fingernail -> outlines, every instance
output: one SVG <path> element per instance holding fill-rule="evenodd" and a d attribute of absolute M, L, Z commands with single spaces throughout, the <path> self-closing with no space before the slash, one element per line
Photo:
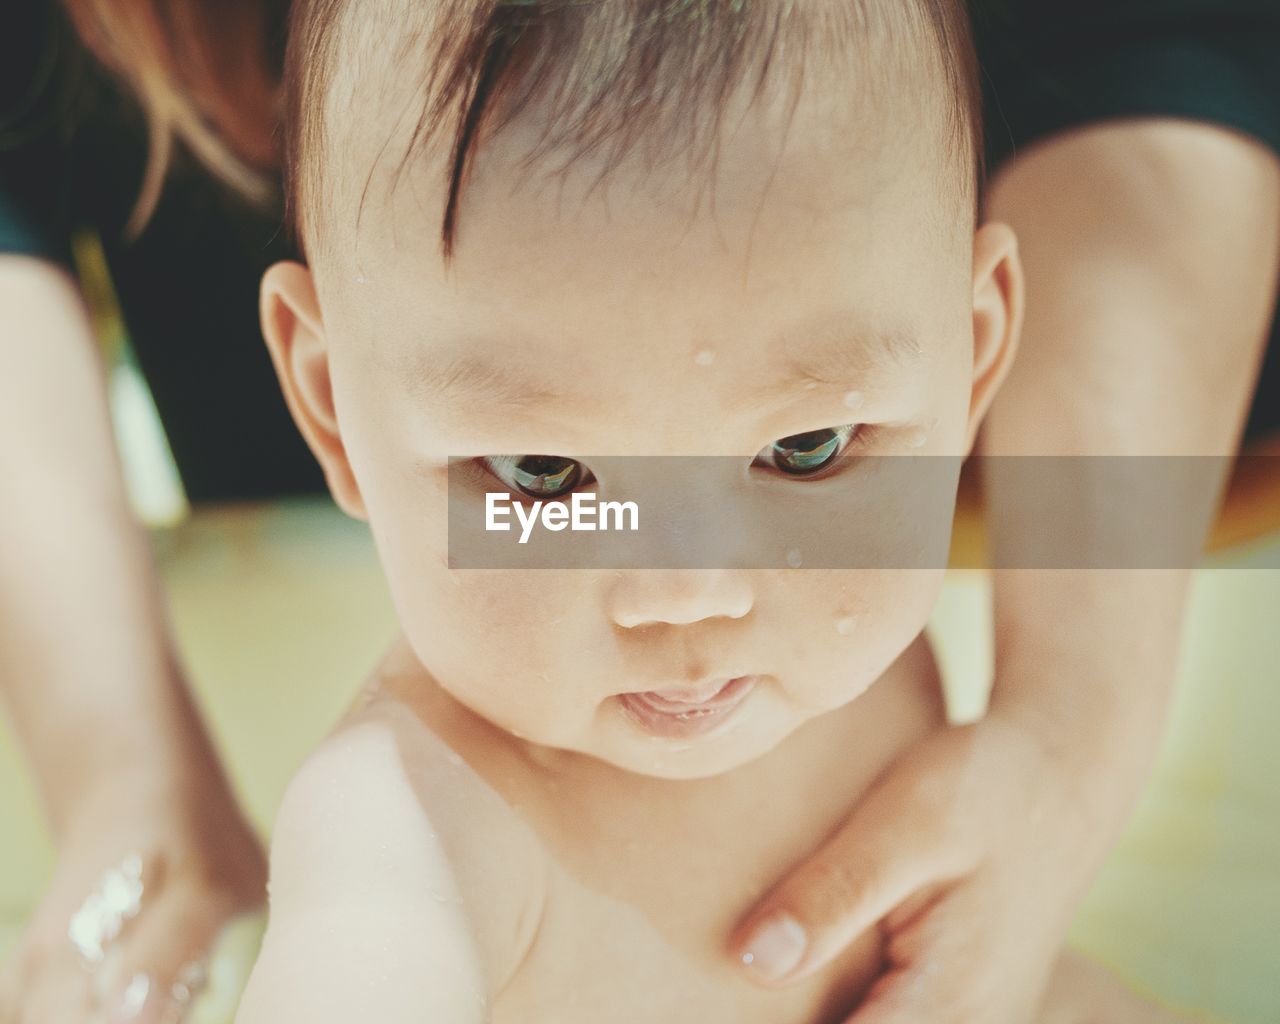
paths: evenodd
<path fill-rule="evenodd" d="M 774 917 L 758 929 L 746 946 L 741 958 L 742 962 L 747 969 L 768 980 L 776 980 L 786 975 L 798 965 L 806 949 L 807 937 L 803 927 L 791 915 L 784 913 Z"/>

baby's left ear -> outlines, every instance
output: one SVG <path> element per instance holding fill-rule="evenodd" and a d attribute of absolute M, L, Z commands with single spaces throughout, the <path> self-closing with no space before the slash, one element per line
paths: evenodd
<path fill-rule="evenodd" d="M 975 235 L 973 266 L 973 318 L 974 352 L 971 398 L 966 438 L 966 453 L 972 449 L 978 429 L 1011 365 L 1017 349 L 1023 319 L 1024 283 L 1015 234 L 1008 225 L 993 222 L 981 225 Z"/>

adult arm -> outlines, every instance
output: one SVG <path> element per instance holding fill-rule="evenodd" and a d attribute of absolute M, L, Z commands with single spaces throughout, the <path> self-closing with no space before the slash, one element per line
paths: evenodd
<path fill-rule="evenodd" d="M 1154 757 L 1177 663 L 1189 572 L 1204 544 L 1241 432 L 1273 312 L 1280 227 L 1280 164 L 1272 151 L 1236 132 L 1204 123 L 1161 119 L 1120 122 L 1083 128 L 1044 142 L 1008 165 L 992 185 L 988 213 L 1017 231 L 1029 290 L 1023 347 L 983 430 L 990 531 L 1011 554 L 1035 548 L 1042 523 L 1026 513 L 1037 501 L 1023 486 L 1027 474 L 1011 456 L 1123 456 L 1132 469 L 1127 493 L 1105 460 L 1078 459 L 1076 506 L 1084 522 L 1094 509 L 1119 538 L 1173 516 L 1178 548 L 1159 570 L 1039 571 L 1011 568 L 994 573 L 997 667 L 992 710 L 1025 721 L 1092 791 L 1102 842 L 1114 836 Z M 1178 475 L 1195 486 L 1197 499 L 1171 509 L 1154 506 L 1151 485 Z"/>
<path fill-rule="evenodd" d="M 147 1012 L 159 1012 L 159 995 L 188 961 L 197 960 L 225 918 L 262 901 L 265 869 L 259 844 L 240 814 L 186 687 L 173 647 L 146 535 L 131 515 L 112 438 L 101 366 L 85 309 L 72 278 L 56 264 L 22 256 L 0 256 L 0 477 L 0 689 L 29 762 L 60 854 L 56 876 L 0 979 L 0 1022 L 83 1021 L 98 997 L 115 1004 L 134 975 L 146 972 L 157 994 Z M 88 978 L 68 940 L 68 921 L 105 871 L 135 853 L 144 861 L 142 908 L 108 973 Z"/>

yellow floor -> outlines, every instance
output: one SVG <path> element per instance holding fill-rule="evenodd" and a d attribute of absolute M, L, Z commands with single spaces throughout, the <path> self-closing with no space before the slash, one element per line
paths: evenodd
<path fill-rule="evenodd" d="M 1262 542 L 1216 555 L 1196 579 L 1183 672 L 1170 735 L 1154 781 L 1077 920 L 1074 941 L 1153 994 L 1212 1011 L 1231 1024 L 1274 1024 L 1280 1020 L 1280 986 L 1275 979 L 1280 957 L 1280 746 L 1273 735 L 1280 709 L 1280 534 Z M 157 540 L 181 642 L 203 702 L 248 807 L 264 833 L 290 773 L 335 718 L 393 629 L 391 609 L 365 531 L 320 502 L 205 512 Z M 7 952 L 50 870 L 51 851 L 42 830 L 30 786 L 8 735 L 0 728 L 0 956 Z M 950 681 L 952 706 L 962 714 L 979 706 L 990 665 L 986 582 L 979 572 L 956 572 L 947 584 L 933 628 Z"/>

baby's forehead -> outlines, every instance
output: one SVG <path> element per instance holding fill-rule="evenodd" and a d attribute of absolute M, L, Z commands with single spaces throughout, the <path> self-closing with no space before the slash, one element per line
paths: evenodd
<path fill-rule="evenodd" d="M 477 153 L 460 206 L 456 257 L 446 269 L 439 257 L 440 215 L 445 203 L 444 164 L 418 160 L 394 177 L 381 171 L 347 197 L 343 216 L 358 223 L 335 254 L 335 263 L 380 283 L 399 282 L 399 290 L 471 295 L 470 307 L 520 310 L 517 321 L 536 308 L 561 321 L 580 320 L 585 339 L 597 330 L 617 334 L 616 311 L 626 308 L 652 324 L 699 311 L 720 330 L 731 331 L 737 314 L 749 320 L 752 306 L 784 309 L 820 304 L 824 296 L 853 291 L 867 297 L 938 279 L 929 270 L 945 256 L 955 273 L 963 272 L 971 241 L 956 229 L 950 246 L 940 223 L 953 208 L 940 191 L 932 162 L 904 158 L 902 145 L 858 141 L 857 131 L 824 132 L 810 116 L 797 116 L 784 148 L 774 125 L 751 114 L 705 166 L 691 168 L 677 160 L 651 168 L 636 154 L 615 165 L 598 155 L 580 155 L 561 169 L 547 163 L 521 167 L 531 140 L 519 130 L 493 140 Z"/>

